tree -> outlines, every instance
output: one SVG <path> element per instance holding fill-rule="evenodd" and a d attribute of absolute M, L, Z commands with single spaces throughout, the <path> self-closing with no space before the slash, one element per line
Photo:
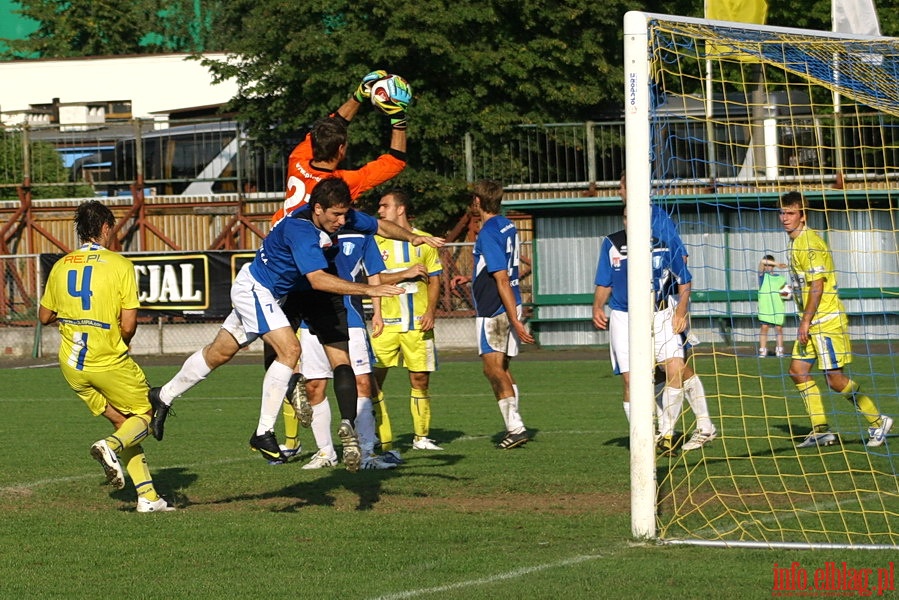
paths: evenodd
<path fill-rule="evenodd" d="M 2 58 L 52 58 L 180 52 L 216 51 L 220 49 L 215 40 L 223 40 L 211 35 L 212 22 L 219 9 L 219 1 L 175 0 L 133 0 L 129 2 L 115 2 L 111 0 L 93 0 L 89 2 L 72 2 L 65 0 L 17 0 L 22 7 L 18 12 L 38 22 L 39 28 L 23 40 L 6 40 L 9 49 L 3 53 Z"/>
<path fill-rule="evenodd" d="M 458 218 L 468 203 L 463 174 L 453 172 L 461 157 L 464 133 L 474 134 L 476 144 L 484 144 L 514 124 L 586 120 L 597 116 L 620 97 L 622 76 L 621 16 L 629 2 L 621 0 L 587 4 L 581 0 L 462 0 L 451 3 L 398 3 L 381 0 L 360 0 L 325 3 L 311 1 L 260 3 L 243 0 L 227 4 L 219 30 L 227 38 L 235 60 L 211 65 L 219 78 L 236 78 L 240 91 L 232 106 L 250 124 L 256 135 L 282 135 L 304 130 L 314 119 L 338 107 L 366 72 L 379 67 L 406 77 L 414 89 L 414 105 L 409 109 L 410 165 L 397 182 L 410 188 L 419 205 L 429 209 L 417 216 L 419 224 L 439 231 Z M 361 114 L 351 129 L 352 162 L 359 163 L 383 150 L 387 123 L 376 115 Z"/>

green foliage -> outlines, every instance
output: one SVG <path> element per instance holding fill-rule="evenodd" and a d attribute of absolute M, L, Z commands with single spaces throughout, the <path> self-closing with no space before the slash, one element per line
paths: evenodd
<path fill-rule="evenodd" d="M 219 5 L 218 1 L 198 2 L 194 0 L 134 0 L 122 3 L 111 0 L 93 0 L 89 2 L 72 2 L 56 0 L 17 0 L 22 7 L 18 12 L 38 22 L 40 27 L 23 40 L 6 40 L 8 48 L 0 57 L 5 58 L 54 58 L 175 52 L 212 51 L 222 49 L 216 43 L 224 40 L 210 34 Z"/>
<path fill-rule="evenodd" d="M 514 124 L 583 120 L 596 117 L 619 93 L 622 66 L 620 20 L 627 2 L 584 3 L 576 0 L 519 2 L 508 1 L 437 3 L 395 3 L 382 0 L 324 3 L 308 2 L 230 3 L 223 16 L 222 31 L 231 41 L 228 49 L 241 57 L 233 63 L 212 65 L 219 78 L 236 78 L 240 91 L 232 106 L 254 126 L 256 135 L 299 132 L 315 119 L 340 106 L 364 74 L 378 67 L 407 77 L 414 91 L 414 104 L 409 108 L 410 166 L 398 181 L 413 187 L 421 208 L 418 225 L 438 231 L 450 228 L 468 206 L 463 173 L 452 173 L 463 150 L 463 134 L 477 129 L 485 143 Z M 383 117 L 366 109 L 351 127 L 351 166 L 362 164 L 384 150 L 387 138 Z M 283 25 L 286 21 L 295 25 L 286 36 Z"/>
<path fill-rule="evenodd" d="M 38 141 L 30 143 L 30 176 L 33 198 L 48 198 L 92 196 L 94 191 L 88 185 L 75 183 L 64 186 L 52 186 L 42 184 L 52 184 L 69 183 L 69 170 L 63 165 L 61 157 L 52 144 Z M 12 184 L 21 185 L 25 179 L 23 142 L 21 132 L 1 132 L 0 137 L 0 184 Z M 0 199 L 18 199 L 17 188 L 10 186 L 0 187 Z"/>

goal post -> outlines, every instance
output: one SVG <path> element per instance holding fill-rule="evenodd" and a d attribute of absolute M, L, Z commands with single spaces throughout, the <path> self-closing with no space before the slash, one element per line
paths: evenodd
<path fill-rule="evenodd" d="M 624 100 L 627 182 L 628 291 L 631 419 L 630 442 L 632 536 L 666 543 L 779 548 L 899 548 L 899 425 L 882 445 L 865 445 L 881 418 L 861 409 L 870 406 L 899 420 L 899 262 L 899 39 L 715 21 L 632 11 L 624 16 Z M 806 386 L 800 391 L 790 374 L 791 354 L 799 323 L 795 302 L 786 300 L 781 353 L 776 326 L 767 327 L 767 353 L 761 351 L 759 308 L 760 263 L 770 254 L 777 264 L 790 263 L 790 240 L 780 220 L 780 198 L 788 192 L 800 192 L 808 204 L 807 225 L 824 239 L 832 256 L 840 301 L 849 325 L 853 360 L 842 369 L 855 385 L 834 391 L 815 363 L 811 372 L 835 445 L 797 447 L 812 428 Z M 707 445 L 667 457 L 655 456 L 651 211 L 662 208 L 672 217 L 688 253 L 692 276 L 691 335 L 697 342 L 688 361 L 701 382 L 718 438 Z M 689 390 L 676 428 L 682 443 L 698 427 Z M 790 268 L 775 269 L 790 281 Z"/>
<path fill-rule="evenodd" d="M 630 314 L 652 315 L 651 289 L 650 204 L 650 94 L 647 15 L 637 12 L 627 12 L 624 19 L 625 101 L 626 164 L 632 165 L 635 173 L 646 174 L 629 178 L 628 185 L 628 308 Z M 629 392 L 631 407 L 630 430 L 632 533 L 636 539 L 656 537 L 655 516 L 656 494 L 655 450 L 653 417 L 655 403 L 652 377 L 630 377 Z M 651 374 L 654 370 L 652 346 L 652 319 L 628 319 L 630 370 L 634 373 Z"/>

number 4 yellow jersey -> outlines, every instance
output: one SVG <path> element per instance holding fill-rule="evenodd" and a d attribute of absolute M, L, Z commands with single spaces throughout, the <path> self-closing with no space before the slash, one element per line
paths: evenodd
<path fill-rule="evenodd" d="M 125 361 L 128 348 L 122 338 L 119 319 L 122 309 L 134 309 L 139 307 L 136 279 L 132 262 L 120 255 L 95 244 L 87 244 L 63 257 L 52 267 L 40 305 L 57 314 L 61 338 L 59 361 L 77 370 L 90 371 L 101 371 Z"/>

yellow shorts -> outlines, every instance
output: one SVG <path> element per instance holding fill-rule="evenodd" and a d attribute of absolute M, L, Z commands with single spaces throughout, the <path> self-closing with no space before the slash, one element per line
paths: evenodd
<path fill-rule="evenodd" d="M 385 368 L 403 366 L 408 370 L 414 372 L 432 372 L 437 370 L 437 356 L 433 330 L 424 332 L 417 330 L 403 332 L 400 327 L 392 326 L 385 326 L 384 331 L 377 337 L 371 338 L 372 348 L 376 358 L 375 368 Z"/>
<path fill-rule="evenodd" d="M 841 369 L 852 362 L 851 342 L 848 332 L 848 318 L 845 314 L 820 324 L 811 326 L 809 334 L 809 341 L 803 345 L 797 340 L 794 344 L 791 358 L 808 362 L 817 361 L 819 370 L 826 370 Z"/>
<path fill-rule="evenodd" d="M 89 409 L 96 417 L 105 411 L 107 403 L 126 415 L 146 414 L 152 410 L 147 397 L 149 385 L 142 370 L 130 356 L 123 363 L 101 372 L 90 372 L 76 370 L 64 364 L 59 365 L 64 377 L 72 389 L 87 405 Z"/>

